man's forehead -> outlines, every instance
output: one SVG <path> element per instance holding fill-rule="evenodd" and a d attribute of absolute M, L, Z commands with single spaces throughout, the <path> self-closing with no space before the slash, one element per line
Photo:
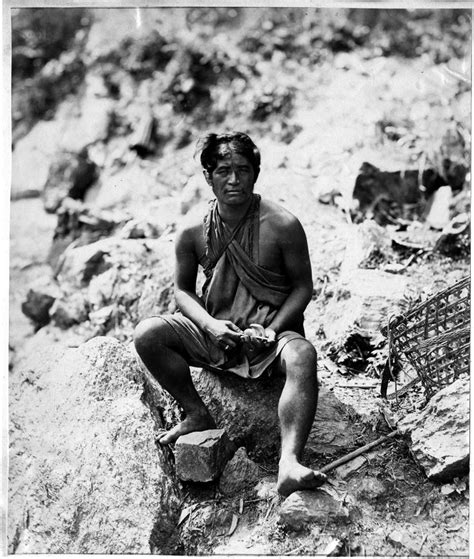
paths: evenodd
<path fill-rule="evenodd" d="M 221 164 L 230 163 L 236 160 L 240 160 L 240 162 L 244 162 L 250 164 L 247 158 L 240 153 L 232 146 L 228 144 L 221 144 L 218 149 L 216 154 L 217 156 L 217 165 Z"/>

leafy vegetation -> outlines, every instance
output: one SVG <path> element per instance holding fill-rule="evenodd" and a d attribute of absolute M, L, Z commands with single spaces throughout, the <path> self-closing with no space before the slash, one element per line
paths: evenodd
<path fill-rule="evenodd" d="M 295 88 L 283 78 L 284 71 L 274 80 L 274 63 L 284 68 L 290 62 L 303 66 L 313 66 L 330 59 L 337 53 L 358 50 L 365 59 L 376 56 L 431 57 L 435 64 L 469 55 L 470 11 L 465 9 L 435 10 L 260 8 L 195 7 L 186 11 L 187 36 L 177 34 L 165 25 L 138 36 L 129 31 L 104 57 L 86 59 L 81 53 L 81 43 L 94 18 L 94 12 L 85 8 L 20 8 L 13 12 L 12 27 L 13 126 L 26 130 L 38 119 L 51 116 L 58 101 L 77 89 L 89 64 L 100 64 L 112 97 L 119 97 L 120 80 L 114 78 L 114 72 L 125 71 L 137 82 L 151 80 L 157 103 L 171 103 L 178 120 L 188 114 L 198 127 L 220 123 L 232 113 L 237 124 L 255 120 L 263 132 L 271 130 L 283 141 L 290 141 L 297 132 L 287 121 L 293 111 Z M 409 137 L 400 138 L 399 123 L 389 123 L 383 129 L 389 138 L 406 141 L 411 151 L 426 151 L 422 138 L 413 134 L 412 125 L 408 126 Z M 219 33 L 238 30 L 237 42 L 223 40 Z M 465 127 L 460 133 L 466 135 Z"/>

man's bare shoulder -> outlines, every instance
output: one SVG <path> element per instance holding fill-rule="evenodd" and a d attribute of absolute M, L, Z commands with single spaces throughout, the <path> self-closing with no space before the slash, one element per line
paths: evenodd
<path fill-rule="evenodd" d="M 197 249 L 201 242 L 203 237 L 203 226 L 206 213 L 206 208 L 200 208 L 196 211 L 192 211 L 185 215 L 178 227 L 176 234 L 176 244 L 179 246 L 183 245 L 189 247 L 193 246 Z"/>
<path fill-rule="evenodd" d="M 184 234 L 186 236 L 192 236 L 199 232 L 199 234 L 202 230 L 206 213 L 206 208 L 200 208 L 196 211 L 191 211 L 182 218 L 181 222 L 178 227 L 177 231 L 177 235 L 181 236 Z"/>
<path fill-rule="evenodd" d="M 260 214 L 262 222 L 267 223 L 273 229 L 280 232 L 290 232 L 296 228 L 301 228 L 301 224 L 298 218 L 288 210 L 279 204 L 263 198 L 260 205 Z"/>

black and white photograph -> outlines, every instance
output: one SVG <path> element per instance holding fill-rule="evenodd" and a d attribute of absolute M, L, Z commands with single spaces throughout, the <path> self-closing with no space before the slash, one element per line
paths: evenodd
<path fill-rule="evenodd" d="M 468 557 L 469 546 L 472 44 L 472 4 L 465 2 L 336 3 L 174 2 L 68 2 L 7 0 L 3 5 L 4 225 L 6 300 L 2 457 L 2 551 L 8 555 L 66 555 Z"/>

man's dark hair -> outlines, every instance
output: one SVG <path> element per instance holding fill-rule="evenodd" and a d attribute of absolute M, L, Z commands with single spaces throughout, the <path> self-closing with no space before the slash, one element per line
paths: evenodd
<path fill-rule="evenodd" d="M 236 153 L 245 157 L 251 164 L 253 168 L 256 180 L 260 170 L 260 163 L 261 159 L 260 152 L 258 148 L 247 134 L 240 132 L 232 132 L 225 134 L 220 134 L 210 133 L 202 137 L 198 142 L 196 151 L 201 152 L 200 159 L 201 165 L 208 173 L 212 173 L 217 165 L 217 160 L 225 156 L 225 152 L 222 150 L 222 146 L 228 146 Z"/>

